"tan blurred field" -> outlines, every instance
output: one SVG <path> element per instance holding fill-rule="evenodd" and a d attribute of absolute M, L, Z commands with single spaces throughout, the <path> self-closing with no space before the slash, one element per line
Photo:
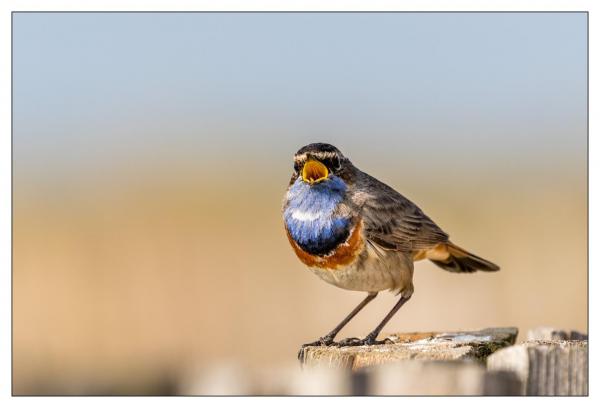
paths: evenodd
<path fill-rule="evenodd" d="M 363 298 L 363 293 L 343 291 L 318 280 L 297 261 L 285 238 L 280 213 L 281 200 L 289 177 L 288 158 L 282 157 L 275 162 L 275 170 L 240 166 L 225 174 L 162 168 L 144 176 L 116 172 L 84 182 L 47 185 L 15 181 L 14 205 L 13 336 L 14 340 L 14 393 L 169 393 L 190 369 L 220 362 L 267 367 L 294 363 L 299 345 L 323 335 Z M 372 167 L 358 165 L 391 185 L 415 202 L 462 246 L 501 265 L 501 272 L 493 274 L 450 274 L 425 261 L 416 264 L 414 297 L 389 324 L 386 331 L 443 330 L 515 325 L 524 333 L 532 327 L 543 325 L 587 331 L 587 217 L 585 163 L 576 163 L 562 178 L 532 171 L 527 176 L 509 168 L 498 171 L 429 172 L 417 177 L 401 176 L 412 164 L 372 163 Z M 387 292 L 379 297 L 340 334 L 344 336 L 362 336 L 375 326 L 396 300 Z"/>

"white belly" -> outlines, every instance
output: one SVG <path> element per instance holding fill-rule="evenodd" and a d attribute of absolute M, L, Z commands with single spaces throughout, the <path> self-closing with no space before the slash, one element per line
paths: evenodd
<path fill-rule="evenodd" d="M 401 292 L 406 289 L 412 290 L 413 260 L 409 255 L 397 252 L 379 250 L 376 252 L 372 247 L 368 246 L 360 257 L 358 261 L 348 266 L 338 269 L 310 268 L 316 275 L 326 282 L 343 289 L 368 292 L 377 292 L 385 290 L 391 290 Z"/>

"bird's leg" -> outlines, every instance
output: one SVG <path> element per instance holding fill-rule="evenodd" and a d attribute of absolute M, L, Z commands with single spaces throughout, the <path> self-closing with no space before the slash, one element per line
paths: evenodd
<path fill-rule="evenodd" d="M 329 345 L 333 344 L 333 340 L 342 328 L 353 318 L 372 300 L 377 296 L 377 292 L 372 292 L 374 293 L 369 293 L 367 297 L 348 314 L 333 330 L 326 335 L 315 342 L 302 345 L 303 347 L 313 345 Z"/>
<path fill-rule="evenodd" d="M 334 344 L 334 338 L 345 325 L 354 317 L 371 301 L 377 296 L 378 292 L 372 292 L 358 305 L 330 332 L 315 342 L 303 344 L 298 354 L 298 358 L 302 363 L 304 359 L 304 351 L 305 347 L 312 346 L 328 346 Z"/>
<path fill-rule="evenodd" d="M 380 332 L 383 328 L 394 315 L 410 298 L 412 294 L 412 291 L 403 293 L 401 298 L 376 328 L 363 339 L 351 338 L 345 339 L 336 344 L 341 347 L 366 345 L 381 344 L 385 343 L 387 341 L 378 341 L 376 340 Z"/>

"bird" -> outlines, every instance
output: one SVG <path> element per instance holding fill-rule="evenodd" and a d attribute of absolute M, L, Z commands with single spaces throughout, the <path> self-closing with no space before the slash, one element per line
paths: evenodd
<path fill-rule="evenodd" d="M 357 168 L 337 147 L 326 143 L 313 143 L 300 148 L 293 157 L 293 172 L 283 200 L 282 214 L 287 238 L 298 259 L 323 281 L 342 289 L 365 292 L 367 296 L 331 331 L 316 341 L 302 345 L 298 357 L 302 360 L 304 349 L 309 346 L 335 346 L 342 347 L 380 344 L 386 342 L 377 339 L 382 329 L 396 313 L 411 297 L 414 291 L 413 278 L 414 262 L 427 259 L 442 269 L 453 273 L 491 272 L 500 270 L 499 266 L 454 244 L 445 232 L 415 204 L 391 187 Z M 363 339 L 352 337 L 336 342 L 334 340 L 339 331 L 381 292 L 387 290 L 401 296 L 383 320 Z"/>

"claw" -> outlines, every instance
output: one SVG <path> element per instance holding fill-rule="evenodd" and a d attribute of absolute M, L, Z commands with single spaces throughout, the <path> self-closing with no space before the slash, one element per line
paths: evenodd
<path fill-rule="evenodd" d="M 335 345 L 341 347 L 346 347 L 361 346 L 368 345 L 387 344 L 391 343 L 391 339 L 386 339 L 382 341 L 378 341 L 375 336 L 369 335 L 363 339 L 353 338 L 349 338 L 342 340 Z"/>
<path fill-rule="evenodd" d="M 303 344 L 300 349 L 298 353 L 297 357 L 300 362 L 300 363 L 304 363 L 305 355 L 305 351 L 306 347 L 315 346 L 328 346 L 336 344 L 331 337 L 325 336 L 316 341 L 309 343 Z"/>
<path fill-rule="evenodd" d="M 363 345 L 363 340 L 362 340 L 358 338 L 347 338 L 342 340 L 335 345 L 338 347 L 347 347 Z"/>

